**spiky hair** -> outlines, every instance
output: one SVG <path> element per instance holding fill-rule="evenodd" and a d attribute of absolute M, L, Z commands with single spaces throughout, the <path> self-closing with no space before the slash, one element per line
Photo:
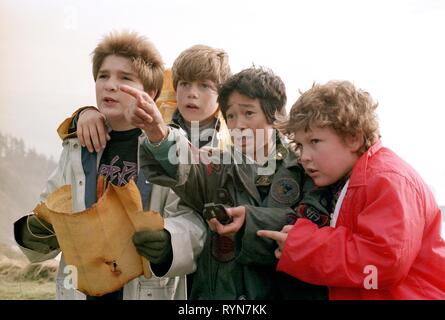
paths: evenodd
<path fill-rule="evenodd" d="M 97 46 L 92 54 L 94 80 L 96 81 L 101 65 L 107 56 L 112 55 L 120 56 L 131 60 L 134 70 L 140 78 L 146 92 L 156 90 L 155 100 L 157 99 L 161 91 L 163 83 L 163 76 L 164 68 L 162 59 L 160 54 L 152 42 L 143 36 L 139 35 L 135 32 L 123 31 L 119 32 L 113 31 L 105 36 Z"/>

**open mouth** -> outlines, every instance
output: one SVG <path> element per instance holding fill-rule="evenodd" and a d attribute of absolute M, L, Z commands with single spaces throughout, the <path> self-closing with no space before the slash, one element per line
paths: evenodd
<path fill-rule="evenodd" d="M 199 110 L 198 106 L 197 106 L 193 104 L 187 104 L 186 107 L 188 109 L 195 110 Z"/>
<path fill-rule="evenodd" d="M 106 103 L 114 103 L 118 102 L 118 101 L 114 99 L 109 97 L 105 97 L 104 99 L 103 97 L 103 101 Z"/>

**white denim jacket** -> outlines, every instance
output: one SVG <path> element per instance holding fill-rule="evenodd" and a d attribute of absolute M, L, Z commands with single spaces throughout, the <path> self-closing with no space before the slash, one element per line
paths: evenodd
<path fill-rule="evenodd" d="M 159 211 L 164 218 L 164 228 L 170 232 L 173 252 L 173 262 L 167 273 L 160 278 L 154 275 L 149 280 L 142 276 L 132 280 L 124 286 L 123 300 L 133 300 L 186 299 L 187 288 L 185 275 L 195 271 L 197 257 L 201 252 L 205 241 L 206 227 L 201 217 L 191 209 L 180 204 L 178 196 L 169 188 L 153 185 L 150 200 L 149 210 Z M 85 210 L 85 175 L 82 164 L 81 155 L 81 146 L 77 138 L 73 138 L 63 141 L 63 150 L 57 167 L 48 180 L 45 188 L 40 197 L 41 202 L 45 200 L 49 194 L 65 184 L 72 184 L 73 211 L 77 212 Z M 63 282 L 70 273 L 68 269 L 64 271 L 65 265 L 62 253 L 56 280 L 56 298 L 63 300 L 81 300 L 87 298 L 84 294 L 74 289 L 67 289 Z M 39 262 L 53 258 L 59 254 L 61 250 L 55 250 L 47 254 L 42 254 L 19 245 L 21 249 L 31 262 Z M 97 159 L 97 165 L 99 164 L 101 153 L 99 153 Z M 143 142 L 143 136 L 140 136 L 139 143 Z"/>

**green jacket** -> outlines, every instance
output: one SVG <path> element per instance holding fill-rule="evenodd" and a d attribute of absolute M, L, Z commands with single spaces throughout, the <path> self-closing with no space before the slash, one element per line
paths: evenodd
<path fill-rule="evenodd" d="M 246 207 L 246 218 L 244 226 L 231 240 L 234 247 L 230 260 L 226 261 L 225 252 L 218 235 L 208 229 L 208 236 L 203 250 L 199 258 L 190 299 L 272 299 L 283 296 L 278 293 L 276 265 L 277 261 L 274 255 L 276 244 L 273 240 L 258 237 L 256 233 L 259 229 L 281 230 L 286 223 L 287 216 L 295 213 L 294 209 L 301 201 L 317 209 L 324 210 L 317 198 L 310 192 L 313 188 L 313 183 L 305 174 L 293 153 L 281 147 L 282 154 L 276 157 L 276 167 L 268 191 L 262 198 L 257 186 L 259 165 L 250 162 L 243 155 L 232 148 L 229 153 L 224 153 L 223 158 L 213 155 L 211 164 L 191 162 L 193 149 L 179 130 L 172 129 L 168 139 L 157 147 L 145 141 L 141 146 L 140 155 L 141 170 L 151 182 L 172 188 L 185 203 L 198 212 L 202 212 L 206 203 L 219 203 L 228 206 L 237 206 L 242 205 Z M 181 163 L 174 165 L 167 155 L 174 155 L 177 149 L 180 153 Z M 296 298 L 314 298 L 313 293 L 306 294 L 306 286 L 302 296 L 297 294 Z M 222 158 L 231 160 L 229 164 L 219 164 Z M 181 152 L 185 152 L 189 161 L 183 161 Z"/>

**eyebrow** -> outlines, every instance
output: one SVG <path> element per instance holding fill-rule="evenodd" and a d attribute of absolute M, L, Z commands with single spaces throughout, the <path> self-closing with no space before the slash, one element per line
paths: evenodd
<path fill-rule="evenodd" d="M 247 108 L 256 108 L 256 106 L 251 104 L 239 104 L 240 107 Z M 228 105 L 228 110 L 231 106 L 232 108 L 232 105 Z"/>
<path fill-rule="evenodd" d="M 136 73 L 132 72 L 118 71 L 118 73 L 125 75 L 136 76 Z"/>
<path fill-rule="evenodd" d="M 132 72 L 128 72 L 120 70 L 117 70 L 118 75 L 119 74 L 131 76 L 137 76 L 136 73 Z M 107 73 L 111 72 L 107 69 L 102 69 L 97 72 L 99 73 Z"/>

